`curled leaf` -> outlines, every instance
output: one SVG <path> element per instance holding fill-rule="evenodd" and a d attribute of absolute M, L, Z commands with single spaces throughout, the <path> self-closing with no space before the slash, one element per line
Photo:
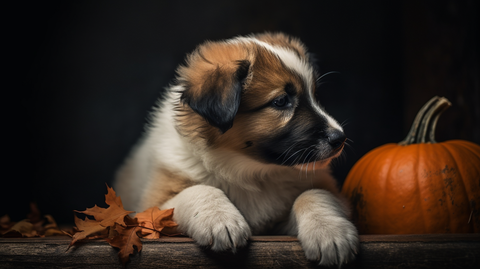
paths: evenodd
<path fill-rule="evenodd" d="M 141 232 L 143 238 L 152 239 L 156 239 L 161 237 L 161 233 L 164 228 L 172 228 L 178 226 L 172 219 L 174 209 L 161 210 L 157 207 L 151 207 L 143 212 L 136 214 L 135 218 L 136 218 L 139 224 L 142 228 L 140 232 Z"/>

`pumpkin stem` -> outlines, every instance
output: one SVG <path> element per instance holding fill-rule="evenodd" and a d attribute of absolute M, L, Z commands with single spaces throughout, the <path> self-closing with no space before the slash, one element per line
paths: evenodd
<path fill-rule="evenodd" d="M 447 98 L 435 96 L 426 103 L 420 110 L 417 114 L 410 130 L 408 134 L 404 140 L 399 143 L 399 145 L 407 145 L 419 143 L 436 143 L 435 138 L 435 132 L 436 124 L 440 115 L 451 105 Z"/>

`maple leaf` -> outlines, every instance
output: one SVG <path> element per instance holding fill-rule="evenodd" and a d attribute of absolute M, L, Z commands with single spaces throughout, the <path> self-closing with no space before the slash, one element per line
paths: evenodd
<path fill-rule="evenodd" d="M 161 237 L 161 233 L 164 228 L 173 228 L 179 225 L 172 220 L 174 209 L 161 210 L 157 207 L 152 207 L 140 213 L 137 213 L 135 217 L 140 226 L 142 227 L 140 232 L 141 232 L 143 238 L 152 239 L 156 239 Z"/>
<path fill-rule="evenodd" d="M 34 228 L 34 226 L 28 219 L 24 219 L 24 220 L 18 222 L 14 225 L 6 232 L 1 236 L 5 237 L 31 237 L 40 236 Z"/>
<path fill-rule="evenodd" d="M 96 205 L 92 208 L 88 208 L 84 211 L 74 211 L 76 212 L 85 214 L 90 215 L 94 217 L 96 221 L 99 221 L 101 226 L 106 227 L 112 226 L 116 223 L 123 225 L 125 225 L 124 221 L 124 217 L 129 214 L 135 211 L 126 211 L 124 208 L 120 197 L 117 197 L 115 192 L 112 188 L 107 185 L 108 192 L 105 196 L 105 203 L 110 206 L 107 208 L 101 208 Z"/>
<path fill-rule="evenodd" d="M 76 241 L 84 239 L 90 236 L 95 236 L 95 235 L 106 231 L 108 227 L 105 227 L 101 225 L 98 221 L 87 218 L 86 217 L 84 221 L 76 216 L 74 216 L 75 220 L 75 224 L 77 228 L 78 232 L 74 233 L 72 237 L 72 240 L 69 246 L 72 246 Z"/>
<path fill-rule="evenodd" d="M 115 230 L 117 234 L 112 238 L 108 238 L 107 241 L 110 245 L 114 247 L 119 248 L 119 258 L 124 266 L 129 260 L 129 256 L 134 253 L 136 247 L 137 252 L 140 252 L 142 248 L 142 244 L 138 235 L 138 233 L 141 229 L 136 219 L 133 219 L 128 216 L 125 219 L 125 226 L 119 224 L 115 224 Z"/>
<path fill-rule="evenodd" d="M 76 241 L 84 239 L 89 236 L 101 233 L 108 233 L 108 229 L 115 226 L 116 223 L 126 226 L 124 220 L 127 215 L 135 211 L 126 211 L 123 207 L 120 197 L 117 197 L 115 191 L 107 185 L 108 192 L 105 196 L 105 203 L 110 206 L 107 208 L 101 208 L 96 205 L 83 211 L 74 211 L 95 217 L 94 220 L 87 218 L 83 220 L 75 216 L 75 222 L 76 226 L 79 231 L 72 236 L 72 241 L 70 244 L 71 247 Z"/>

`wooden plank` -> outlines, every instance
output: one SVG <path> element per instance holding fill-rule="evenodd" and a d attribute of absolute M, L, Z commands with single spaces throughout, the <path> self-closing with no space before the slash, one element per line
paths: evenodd
<path fill-rule="evenodd" d="M 316 264 L 306 260 L 300 244 L 295 237 L 285 236 L 254 236 L 247 248 L 239 250 L 236 254 L 228 253 L 217 253 L 198 247 L 190 238 L 184 237 L 163 238 L 156 240 L 143 240 L 143 251 L 132 256 L 127 268 L 189 268 L 193 266 L 204 268 L 315 268 Z M 467 235 L 362 235 L 360 252 L 355 262 L 347 266 L 347 268 L 480 268 L 480 234 L 471 234 Z M 69 237 L 27 238 L 0 238 L 0 268 L 122 268 L 117 255 L 117 251 L 102 240 L 95 240 L 80 243 L 66 251 L 70 241 Z"/>

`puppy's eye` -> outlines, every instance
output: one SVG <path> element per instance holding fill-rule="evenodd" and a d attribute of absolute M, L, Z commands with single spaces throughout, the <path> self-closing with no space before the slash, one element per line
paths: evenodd
<path fill-rule="evenodd" d="M 274 107 L 281 109 L 285 109 L 292 106 L 291 100 L 290 99 L 288 95 L 284 95 L 284 96 L 279 97 L 273 100 L 272 103 Z"/>

